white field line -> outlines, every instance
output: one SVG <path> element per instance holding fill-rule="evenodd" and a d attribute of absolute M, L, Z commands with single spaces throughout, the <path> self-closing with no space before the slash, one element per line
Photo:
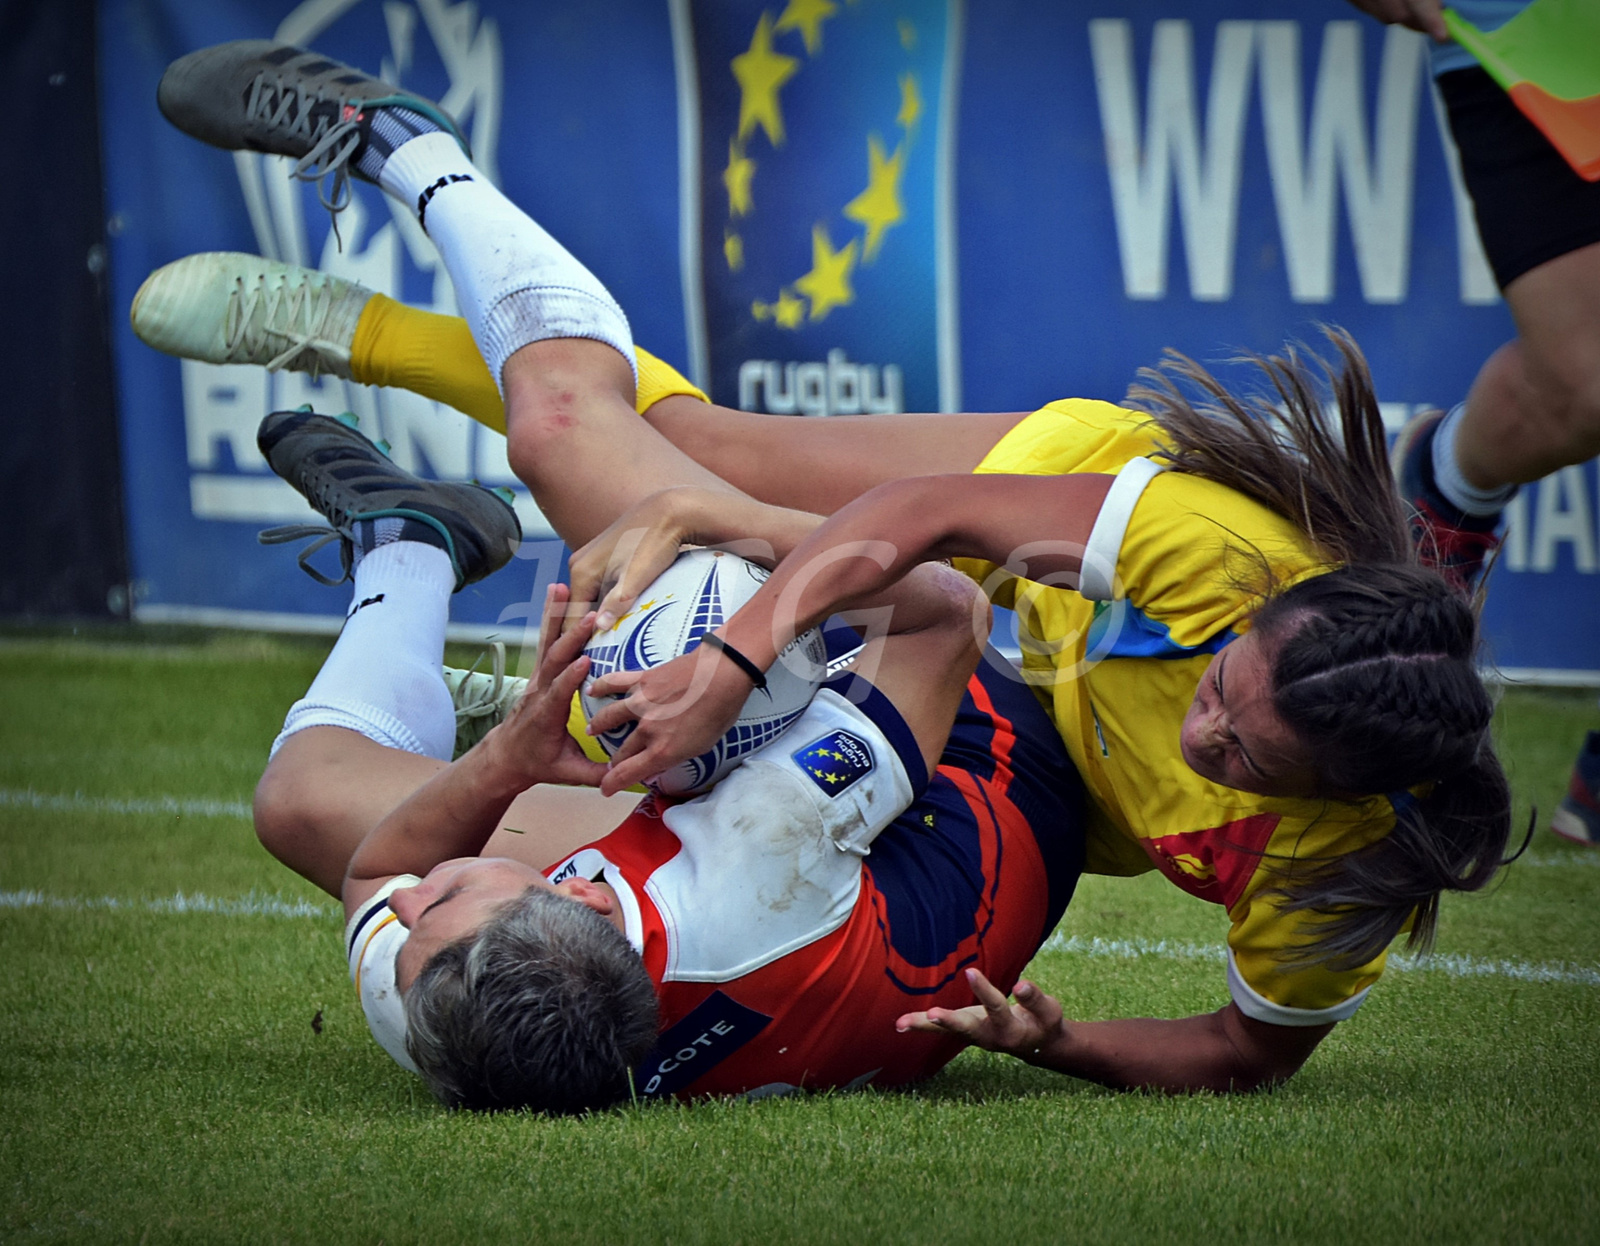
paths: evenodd
<path fill-rule="evenodd" d="M 1579 965 L 1566 962 L 1540 963 L 1440 953 L 1425 957 L 1411 957 L 1400 954 L 1391 955 L 1388 964 L 1395 971 L 1442 973 L 1452 977 L 1494 977 L 1533 982 L 1566 983 L 1600 986 L 1600 967 Z M 1146 939 L 1108 939 L 1056 933 L 1039 950 L 1123 960 L 1153 959 L 1226 963 L 1226 949 L 1221 946 Z"/>
<path fill-rule="evenodd" d="M 199 893 L 178 893 L 166 898 L 80 897 L 55 897 L 36 890 L 0 891 L 0 909 L 43 909 L 77 911 L 93 910 L 164 914 L 202 913 L 229 916 L 256 916 L 329 919 L 339 916 L 333 903 L 317 903 L 301 899 L 287 900 L 277 896 L 252 893 L 238 899 L 222 899 Z"/>
<path fill-rule="evenodd" d="M 198 912 L 248 916 L 323 917 L 334 914 L 333 907 L 252 894 L 234 901 L 181 893 L 165 899 L 79 898 L 51 897 L 36 891 L 0 892 L 0 908 L 104 909 L 164 913 Z M 126 800 L 70 795 L 46 795 L 30 790 L 0 789 L 0 807 L 20 807 L 55 812 L 88 812 L 250 818 L 250 805 L 243 801 L 194 800 L 171 797 Z M 1456 977 L 1496 977 L 1524 981 L 1600 985 L 1600 968 L 1559 962 L 1538 963 L 1437 953 L 1427 957 L 1390 956 L 1389 967 L 1402 972 L 1434 972 Z M 1222 946 L 1142 939 L 1122 940 L 1057 935 L 1055 933 L 1039 950 L 1118 959 L 1155 959 L 1225 963 L 1226 953 Z M 1593 867 L 1600 864 L 1600 853 L 1527 854 L 1516 863 L 1531 868 Z"/>
<path fill-rule="evenodd" d="M 251 804 L 245 800 L 232 801 L 182 798 L 167 796 L 145 799 L 123 799 L 87 796 L 80 792 L 64 795 L 39 793 L 31 789 L 0 789 L 0 808 L 15 807 L 60 813 L 84 812 L 132 815 L 177 815 L 182 816 L 251 818 Z M 1516 865 L 1531 868 L 1591 868 L 1600 866 L 1600 851 L 1563 854 L 1528 853 L 1517 860 Z"/>
<path fill-rule="evenodd" d="M 24 808 L 49 812 L 70 813 L 82 812 L 133 815 L 166 815 L 200 817 L 227 817 L 248 819 L 252 816 L 250 802 L 201 799 L 183 799 L 167 796 L 150 799 L 120 799 L 86 796 L 80 792 L 67 795 L 41 794 L 30 789 L 0 789 L 0 807 Z"/>
<path fill-rule="evenodd" d="M 1518 865 L 1525 865 L 1532 868 L 1544 868 L 1593 867 L 1600 866 L 1600 851 L 1587 850 L 1568 854 L 1548 854 L 1528 853 L 1514 862 L 1512 868 Z"/>
<path fill-rule="evenodd" d="M 236 900 L 179 892 L 170 897 L 149 899 L 110 897 L 87 898 L 51 896 L 37 890 L 0 891 L 0 909 L 96 910 L 164 914 L 202 913 L 229 916 L 257 916 L 329 919 L 338 916 L 334 905 L 251 893 Z M 1453 977 L 1491 977 L 1543 983 L 1571 983 L 1600 986 L 1600 968 L 1565 963 L 1538 963 L 1438 953 L 1426 959 L 1392 955 L 1389 967 L 1402 972 L 1441 972 Z M 1128 960 L 1151 959 L 1224 963 L 1227 956 L 1224 947 L 1164 940 L 1087 938 L 1057 934 L 1048 939 L 1040 951 Z"/>

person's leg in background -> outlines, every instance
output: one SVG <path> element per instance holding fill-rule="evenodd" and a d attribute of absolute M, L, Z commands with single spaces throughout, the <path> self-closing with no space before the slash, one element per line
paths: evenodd
<path fill-rule="evenodd" d="M 1495 545 L 1503 509 L 1519 486 L 1600 454 L 1600 185 L 1581 178 L 1484 70 L 1473 67 L 1445 73 L 1438 78 L 1486 251 L 1519 334 L 1495 352 L 1481 368 L 1465 400 L 1447 414 L 1429 413 L 1413 418 L 1395 444 L 1400 487 L 1416 511 L 1423 554 L 1451 570 L 1464 588 L 1475 589 Z M 1553 826 L 1566 838 L 1600 845 L 1600 733 L 1590 733 Z"/>

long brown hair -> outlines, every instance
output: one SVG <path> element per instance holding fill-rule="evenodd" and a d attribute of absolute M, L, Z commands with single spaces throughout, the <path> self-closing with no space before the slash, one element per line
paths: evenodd
<path fill-rule="evenodd" d="M 1292 346 L 1277 357 L 1246 356 L 1268 380 L 1270 396 L 1238 397 L 1194 360 L 1170 350 L 1159 370 L 1145 369 L 1128 398 L 1160 425 L 1172 469 L 1214 480 L 1265 505 L 1295 523 L 1331 568 L 1282 591 L 1266 582 L 1252 626 L 1273 649 L 1272 693 L 1275 710 L 1313 755 L 1325 791 L 1389 795 L 1397 822 L 1387 836 L 1349 855 L 1285 863 L 1277 890 L 1284 908 L 1317 915 L 1310 944 L 1294 956 L 1346 968 L 1369 962 L 1411 921 L 1410 947 L 1427 948 L 1434 937 L 1441 891 L 1473 891 L 1486 885 L 1503 862 L 1510 826 L 1510 791 L 1488 733 L 1494 706 L 1475 667 L 1480 644 L 1476 606 L 1435 571 L 1420 565 L 1388 462 L 1384 429 L 1365 359 L 1348 333 L 1324 329 L 1341 360 L 1337 370 L 1310 352 Z"/>
<path fill-rule="evenodd" d="M 1279 356 L 1245 355 L 1234 361 L 1254 363 L 1270 384 L 1276 403 L 1261 395 L 1236 396 L 1198 362 L 1169 348 L 1159 369 L 1140 369 L 1142 383 L 1129 388 L 1128 404 L 1151 413 L 1169 444 L 1163 456 L 1178 470 L 1224 484 L 1294 521 L 1329 563 L 1416 563 L 1405 507 L 1397 494 L 1389 465 L 1386 436 L 1367 363 L 1353 339 L 1341 329 L 1324 329 L 1342 362 L 1336 371 L 1318 356 L 1292 344 Z M 1318 379 L 1325 381 L 1337 413 L 1335 419 L 1323 405 Z M 1185 383 L 1205 397 L 1197 406 L 1180 387 Z"/>

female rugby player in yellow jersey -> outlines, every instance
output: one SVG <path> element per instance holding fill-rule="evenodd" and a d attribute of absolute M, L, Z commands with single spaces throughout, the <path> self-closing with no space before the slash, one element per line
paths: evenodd
<path fill-rule="evenodd" d="M 1123 875 L 1158 867 L 1184 890 L 1227 908 L 1229 1005 L 1202 1017 L 1066 1023 L 1055 1000 L 1020 982 L 1015 1008 L 976 974 L 977 1008 L 907 1016 L 903 1028 L 941 1028 L 1042 1065 L 1116 1086 L 1240 1089 L 1290 1076 L 1337 1021 L 1352 1015 L 1383 968 L 1386 945 L 1409 924 L 1414 943 L 1431 938 L 1441 891 L 1481 888 L 1500 864 L 1509 828 L 1509 794 L 1487 734 L 1491 705 L 1472 664 L 1478 637 L 1472 607 L 1416 561 L 1388 470 L 1381 423 L 1359 351 L 1338 335 L 1340 429 L 1325 429 L 1312 383 L 1294 357 L 1262 363 L 1287 413 L 1280 426 L 1187 363 L 1176 367 L 1210 394 L 1213 410 L 1200 410 L 1165 382 L 1133 391 L 1138 408 L 1067 399 L 1032 414 L 850 416 L 805 421 L 718 409 L 667 366 L 640 352 L 638 388 L 595 342 L 538 342 L 506 368 L 504 405 L 463 324 L 355 290 L 354 335 L 285 362 L 413 388 L 506 430 L 511 463 L 539 499 L 581 438 L 629 447 L 610 474 L 649 474 L 677 448 L 709 470 L 700 487 L 668 489 L 628 515 L 573 559 L 576 595 L 605 596 L 602 612 L 619 613 L 683 540 L 713 542 L 741 535 L 740 510 L 750 499 L 830 515 L 721 636 L 757 669 L 769 665 L 792 632 L 925 558 L 954 557 L 1022 621 L 1025 671 L 1040 690 L 1095 802 L 1088 869 Z M 609 685 L 629 695 L 610 715 L 642 715 L 608 782 L 618 788 L 704 749 L 749 694 L 746 670 L 707 648 L 688 658 Z M 216 356 L 161 336 L 155 291 L 134 321 L 147 341 L 178 353 Z M 599 476 L 588 490 L 562 489 L 567 505 L 604 507 L 613 483 Z M 277 288 L 313 277 L 274 269 Z M 232 281 L 212 284 L 219 301 L 238 297 Z M 320 340 L 300 324 L 290 344 Z"/>
<path fill-rule="evenodd" d="M 904 1027 L 946 1029 L 1045 1066 L 1118 1085 L 1235 1087 L 1289 1075 L 1335 1022 L 1351 1016 L 1383 969 L 1386 945 L 1409 924 L 1414 944 L 1431 939 L 1441 891 L 1482 888 L 1500 865 L 1509 829 L 1509 791 L 1487 735 L 1492 706 L 1473 665 L 1478 641 L 1473 606 L 1417 561 L 1387 465 L 1383 430 L 1362 356 L 1348 337 L 1332 335 L 1343 364 L 1332 385 L 1342 420 L 1328 428 L 1313 379 L 1295 356 L 1261 361 L 1283 415 L 1237 400 L 1194 364 L 1176 359 L 1167 372 L 1202 389 L 1211 407 L 1200 411 L 1166 378 L 1129 395 L 1144 410 L 1066 399 L 1025 417 L 986 417 L 1008 424 L 969 476 L 931 467 L 944 428 L 972 435 L 962 417 L 912 416 L 814 423 L 689 408 L 653 422 L 677 444 L 754 496 L 810 510 L 838 507 L 720 634 L 759 670 L 771 664 L 793 630 L 928 557 L 952 557 L 1020 616 L 1025 669 L 1041 691 L 1094 800 L 1088 869 L 1120 875 L 1157 867 L 1183 889 L 1228 909 L 1228 1008 L 1179 1021 L 1065 1022 L 1055 1001 L 1023 983 L 1016 1008 L 976 975 L 977 1008 L 907 1016 Z M 631 704 L 596 717 L 596 730 L 615 726 L 630 710 L 643 720 L 614 761 L 610 785 L 655 772 L 719 733 L 748 691 L 748 678 L 732 662 L 690 659 L 600 683 L 595 691 L 628 691 Z M 718 539 L 731 501 L 667 496 L 615 528 L 653 520 L 670 539 Z M 642 558 L 638 573 L 601 548 L 580 557 L 578 591 L 618 578 L 602 613 L 621 610 L 662 554 Z M 839 496 L 842 475 L 894 472 L 893 445 L 915 439 L 922 476 L 885 480 L 850 501 Z M 825 462 L 805 463 L 803 445 L 830 440 Z M 944 470 L 968 467 L 959 444 Z M 879 440 L 870 420 L 899 421 Z"/>

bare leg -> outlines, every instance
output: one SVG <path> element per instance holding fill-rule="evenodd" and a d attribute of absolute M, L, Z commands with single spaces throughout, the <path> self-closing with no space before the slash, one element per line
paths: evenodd
<path fill-rule="evenodd" d="M 938 414 L 903 414 L 809 418 L 755 414 L 712 405 L 684 396 L 672 396 L 655 403 L 644 415 L 651 426 L 689 458 L 759 501 L 828 515 L 880 483 L 906 476 L 971 472 L 995 444 L 1028 413 Z"/>
<path fill-rule="evenodd" d="M 689 396 L 673 395 L 653 403 L 645 418 L 689 459 L 763 501 L 828 513 L 875 485 L 901 476 L 971 471 L 994 443 L 1022 417 L 1022 413 L 974 415 L 892 415 L 814 419 L 759 415 L 711 405 Z M 594 528 L 594 518 L 574 508 L 577 493 L 559 482 L 564 470 L 582 461 L 587 438 L 560 436 L 556 398 L 598 384 L 607 391 L 603 409 L 586 406 L 580 419 L 594 420 L 593 440 L 607 442 L 605 475 L 585 488 L 614 484 L 623 465 L 639 465 L 666 483 L 687 483 L 677 475 L 687 468 L 635 422 L 608 415 L 612 390 L 628 393 L 621 371 L 597 380 L 591 376 L 586 358 L 597 344 L 577 338 L 578 350 L 561 350 L 555 341 L 528 347 L 504 373 L 509 392 L 515 383 L 522 416 L 511 434 L 511 456 L 560 530 Z M 497 431 L 506 431 L 506 409 L 463 320 L 424 312 L 376 295 L 362 313 L 351 358 L 358 380 L 403 385 L 459 408 Z M 542 378 L 521 373 L 538 365 L 553 369 Z"/>
<path fill-rule="evenodd" d="M 1455 444 L 1459 465 L 1468 482 L 1485 489 L 1538 479 L 1564 466 L 1585 461 L 1600 452 L 1600 244 L 1593 244 L 1538 266 L 1511 282 L 1504 292 L 1520 336 L 1497 351 L 1482 368 L 1470 392 Z"/>
<path fill-rule="evenodd" d="M 574 548 L 588 541 L 638 501 L 663 489 L 686 484 L 733 493 L 732 486 L 677 449 L 634 411 L 634 378 L 626 360 L 611 346 L 585 339 L 553 339 L 524 346 L 508 359 L 503 372 L 507 414 L 508 457 L 515 473 L 528 485 L 540 507 L 562 538 Z"/>
<path fill-rule="evenodd" d="M 366 834 L 446 763 L 383 746 L 357 732 L 338 727 L 316 725 L 290 735 L 272 759 L 256 788 L 253 813 L 258 837 L 273 857 L 337 898 L 349 859 Z"/>
<path fill-rule="evenodd" d="M 334 897 L 339 897 L 349 859 L 366 834 L 446 764 L 441 761 L 386 747 L 356 732 L 336 726 L 309 727 L 289 737 L 270 763 L 255 792 L 254 813 L 258 838 L 274 857 Z M 511 857 L 541 869 L 610 832 L 625 818 L 639 798 L 630 794 L 609 799 L 593 789 L 542 787 L 523 793 L 510 808 L 482 855 Z"/>

